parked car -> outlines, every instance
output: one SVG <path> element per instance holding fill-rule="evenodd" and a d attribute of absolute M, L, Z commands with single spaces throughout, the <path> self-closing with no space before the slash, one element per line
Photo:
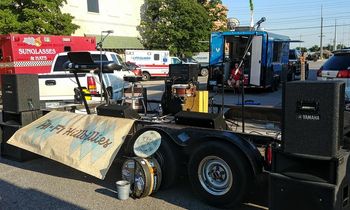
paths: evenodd
<path fill-rule="evenodd" d="M 190 57 L 184 57 L 186 58 L 181 58 L 182 63 L 185 64 L 198 64 L 199 66 L 199 75 L 203 76 L 207 76 L 209 72 L 208 67 L 208 65 L 203 65 L 195 59 Z"/>
<path fill-rule="evenodd" d="M 347 102 L 350 102 L 350 49 L 342 49 L 344 50 L 339 50 L 332 52 L 334 53 L 323 65 L 318 71 L 317 74 L 317 79 L 320 80 L 339 80 L 344 81 L 346 85 L 345 90 L 345 98 Z"/>
<path fill-rule="evenodd" d="M 301 63 L 300 59 L 302 55 L 300 51 L 296 49 L 290 49 L 289 52 L 289 60 L 288 64 L 289 68 L 288 80 L 295 80 L 295 76 L 300 76 L 301 72 Z M 309 71 L 309 66 L 307 61 L 305 61 L 305 79 L 309 78 L 308 77 Z"/>

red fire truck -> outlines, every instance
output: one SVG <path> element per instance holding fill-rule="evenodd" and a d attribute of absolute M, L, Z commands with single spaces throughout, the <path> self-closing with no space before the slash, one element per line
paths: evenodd
<path fill-rule="evenodd" d="M 96 46 L 96 41 L 95 37 L 62 36 L 48 35 L 18 34 L 9 34 L 5 35 L 0 35 L 0 74 L 29 74 L 46 73 L 50 72 L 51 65 L 56 54 L 61 52 L 70 51 L 78 51 L 95 50 Z"/>

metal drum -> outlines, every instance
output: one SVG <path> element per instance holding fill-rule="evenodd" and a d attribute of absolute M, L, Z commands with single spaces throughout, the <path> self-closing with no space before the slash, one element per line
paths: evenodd
<path fill-rule="evenodd" d="M 189 97 L 194 95 L 196 90 L 196 87 L 192 85 L 186 84 L 174 84 L 176 85 L 172 85 L 172 92 L 173 96 L 185 98 L 183 97 Z"/>

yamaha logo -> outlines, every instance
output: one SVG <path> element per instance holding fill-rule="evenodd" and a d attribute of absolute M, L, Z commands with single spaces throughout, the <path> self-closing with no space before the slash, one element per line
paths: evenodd
<path fill-rule="evenodd" d="M 318 121 L 320 120 L 320 116 L 318 115 L 314 115 L 300 114 L 302 115 L 297 115 L 297 119 L 302 120 L 307 120 Z"/>

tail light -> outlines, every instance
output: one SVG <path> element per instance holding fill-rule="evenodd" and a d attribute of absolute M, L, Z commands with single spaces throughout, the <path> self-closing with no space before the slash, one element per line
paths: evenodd
<path fill-rule="evenodd" d="M 340 70 L 339 72 L 338 70 L 337 78 L 350 78 L 350 71 L 348 70 Z"/>
<path fill-rule="evenodd" d="M 266 149 L 265 150 L 265 162 L 267 167 L 270 167 L 272 163 L 272 147 L 271 145 L 267 145 Z"/>
<path fill-rule="evenodd" d="M 142 71 L 139 69 L 134 69 L 132 72 L 137 76 L 142 76 Z"/>
<path fill-rule="evenodd" d="M 322 77 L 322 75 L 323 65 L 317 72 L 317 77 Z"/>
<path fill-rule="evenodd" d="M 91 94 L 97 94 L 96 82 L 94 77 L 92 76 L 88 76 L 87 78 L 87 82 L 88 90 L 89 90 Z"/>

